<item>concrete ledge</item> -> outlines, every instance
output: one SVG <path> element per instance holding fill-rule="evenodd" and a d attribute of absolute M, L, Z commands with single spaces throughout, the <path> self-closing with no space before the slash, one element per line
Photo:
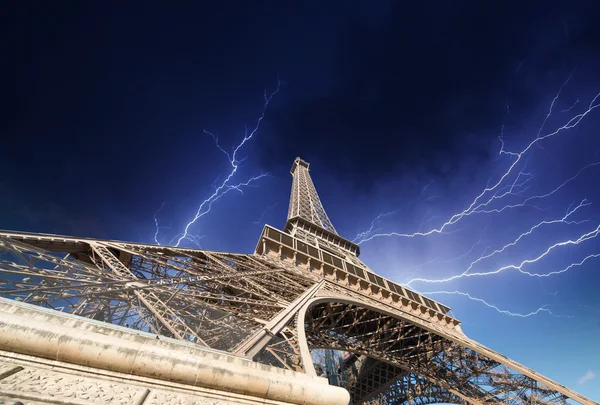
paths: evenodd
<path fill-rule="evenodd" d="M 246 395 L 262 399 L 308 405 L 317 404 L 348 405 L 349 393 L 343 388 L 328 385 L 324 379 L 265 365 L 225 353 L 175 341 L 158 339 L 154 336 L 89 320 L 0 298 L 0 350 L 28 355 L 105 370 Z"/>

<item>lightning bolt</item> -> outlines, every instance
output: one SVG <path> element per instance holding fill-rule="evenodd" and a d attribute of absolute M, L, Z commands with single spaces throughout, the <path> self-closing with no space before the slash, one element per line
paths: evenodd
<path fill-rule="evenodd" d="M 550 104 L 548 112 L 546 116 L 537 133 L 537 137 L 539 138 L 544 127 L 550 117 L 551 117 L 554 106 L 560 95 L 563 89 L 568 83 L 571 79 L 574 72 L 572 72 L 560 88 Z"/>
<path fill-rule="evenodd" d="M 499 212 L 496 210 L 484 210 L 493 202 L 499 200 L 511 194 L 512 195 L 517 184 L 522 184 L 515 180 L 506 192 L 499 192 L 505 182 L 515 171 L 519 163 L 523 160 L 525 155 L 535 146 L 548 139 L 574 128 L 589 114 L 600 106 L 598 100 L 600 93 L 598 93 L 592 100 L 584 111 L 574 116 L 557 129 L 541 136 L 541 132 L 546 123 L 547 117 L 544 121 L 536 137 L 531 141 L 519 152 L 515 152 L 507 151 L 502 137 L 500 137 L 501 145 L 499 155 L 506 155 L 514 158 L 513 161 L 500 177 L 498 180 L 487 185 L 471 202 L 465 209 L 453 215 L 445 222 L 438 227 L 424 232 L 420 231 L 409 233 L 394 232 L 384 233 L 373 233 L 363 238 L 356 243 L 360 244 L 381 237 L 392 237 L 390 236 L 410 238 L 428 236 L 434 234 L 441 234 L 449 227 L 455 224 L 464 218 L 476 214 Z M 557 98 L 560 93 L 560 89 L 558 93 L 551 103 L 550 114 Z M 517 179 L 524 175 L 522 171 L 517 174 Z M 537 196 L 533 198 L 544 198 L 541 196 Z"/>
<path fill-rule="evenodd" d="M 531 148 L 541 147 L 546 140 L 563 134 L 574 128 L 600 105 L 600 93 L 596 94 L 582 112 L 575 114 L 563 121 L 563 125 L 548 131 L 546 127 L 556 108 L 561 92 L 571 78 L 570 75 L 552 99 L 547 112 L 533 139 L 517 151 L 508 151 L 504 139 L 505 119 L 510 110 L 507 104 L 500 131 L 500 148 L 497 160 L 503 157 L 509 162 L 498 166 L 485 185 L 467 204 L 465 209 L 443 219 L 443 223 L 423 231 L 423 222 L 416 232 L 379 232 L 376 226 L 387 213 L 378 215 L 371 223 L 369 229 L 357 235 L 356 242 L 360 244 L 382 237 L 392 237 L 413 238 L 452 233 L 449 229 L 467 217 L 497 214 L 518 208 L 527 207 L 542 211 L 549 210 L 542 204 L 579 177 L 582 173 L 600 165 L 600 161 L 593 162 L 582 167 L 575 173 L 547 191 L 531 193 L 530 190 L 536 177 L 531 170 L 526 170 Z M 557 268 L 546 268 L 542 271 L 532 271 L 530 267 L 539 264 L 555 252 L 594 240 L 600 232 L 600 225 L 578 231 L 575 237 L 560 239 L 555 243 L 545 244 L 542 250 L 514 261 L 504 262 L 490 269 L 475 270 L 496 256 L 502 255 L 522 244 L 534 234 L 539 234 L 547 229 L 561 226 L 578 227 L 590 222 L 591 218 L 578 220 L 573 218 L 592 203 L 585 198 L 577 204 L 571 204 L 562 217 L 539 221 L 504 244 L 492 250 L 488 248 L 469 264 L 458 274 L 437 278 L 413 278 L 404 284 L 408 286 L 418 283 L 446 283 L 465 278 L 491 276 L 507 271 L 515 271 L 527 277 L 542 279 L 565 273 L 600 257 L 600 253 L 589 254 L 581 259 Z M 461 291 L 430 291 L 422 294 L 436 294 L 457 295 L 482 304 L 503 315 L 525 318 L 544 313 L 551 316 L 564 317 L 551 312 L 546 304 L 528 313 L 516 313 L 503 309 L 480 298 Z M 465 258 L 481 243 L 481 239 L 464 254 L 447 260 L 436 259 L 427 261 L 418 268 L 435 263 L 444 263 Z M 581 103 L 578 98 L 572 105 L 560 112 L 568 113 Z"/>
<path fill-rule="evenodd" d="M 507 310 L 501 309 L 495 305 L 491 304 L 484 300 L 480 298 L 472 296 L 468 293 L 457 291 L 434 291 L 430 292 L 421 292 L 421 294 L 428 295 L 444 294 L 447 295 L 458 295 L 483 304 L 489 308 L 493 309 L 497 312 L 501 314 L 513 317 L 527 318 L 542 313 L 546 313 L 554 317 L 561 318 L 572 318 L 572 316 L 560 315 L 555 314 L 545 307 L 548 305 L 545 305 L 538 308 L 534 311 L 525 314 L 512 312 Z"/>
<path fill-rule="evenodd" d="M 185 240 L 186 240 L 192 243 L 198 247 L 198 248 L 202 248 L 200 244 L 200 240 L 206 237 L 203 235 L 195 235 L 189 234 L 185 236 Z M 167 246 L 173 246 L 173 245 L 177 239 L 179 239 L 182 235 L 182 233 L 178 233 L 180 234 L 177 234 L 172 238 Z"/>
<path fill-rule="evenodd" d="M 500 208 L 490 209 L 476 209 L 471 212 L 473 214 L 481 214 L 500 213 L 506 210 L 516 208 L 528 206 L 539 209 L 540 208 L 529 204 L 531 201 L 538 200 L 542 200 L 547 198 L 553 195 L 560 190 L 565 186 L 571 182 L 579 177 L 583 172 L 592 167 L 600 165 L 600 161 L 589 164 L 579 169 L 577 173 L 564 181 L 552 190 L 544 194 L 527 197 L 523 202 L 515 204 L 506 204 Z M 513 195 L 521 194 L 521 192 L 517 193 L 513 193 Z"/>
<path fill-rule="evenodd" d="M 374 227 L 380 222 L 382 218 L 391 216 L 399 212 L 403 209 L 419 201 L 413 201 L 407 204 L 406 204 L 395 210 L 383 213 L 378 214 L 372 221 L 369 229 L 365 231 L 358 233 L 352 241 L 353 242 L 358 242 L 358 243 L 380 229 Z M 433 180 L 430 181 L 422 188 L 418 198 L 422 198 L 428 188 L 433 184 Z M 428 219 L 424 218 L 421 224 L 420 229 L 427 223 L 434 219 L 436 217 L 432 217 Z M 435 196 L 430 196 L 423 200 L 420 200 L 420 202 L 428 202 L 438 197 L 434 195 Z"/>
<path fill-rule="evenodd" d="M 355 242 L 367 237 L 372 233 L 380 229 L 374 227 L 382 218 L 398 213 L 401 210 L 400 209 L 388 212 L 377 215 L 377 217 L 372 220 L 371 224 L 369 229 L 363 232 L 360 232 L 351 242 Z"/>
<path fill-rule="evenodd" d="M 495 250 L 489 254 L 481 256 L 471 263 L 464 273 L 468 273 L 476 264 L 495 255 L 503 252 L 507 249 L 516 245 L 525 237 L 531 235 L 536 230 L 542 226 L 561 223 L 571 225 L 578 225 L 589 221 L 589 219 L 578 221 L 569 221 L 568 218 L 581 208 L 591 205 L 585 198 L 573 209 L 568 209 L 566 214 L 562 218 L 553 220 L 545 220 L 538 223 L 525 232 L 521 233 L 516 239 L 500 248 Z"/>
<path fill-rule="evenodd" d="M 187 234 L 186 239 L 193 243 L 199 248 L 201 249 L 202 247 L 199 241 L 205 237 L 204 235 L 188 235 Z"/>
<path fill-rule="evenodd" d="M 532 277 L 548 277 L 564 273 L 575 267 L 581 266 L 589 260 L 600 257 L 600 254 L 589 254 L 579 262 L 573 263 L 562 269 L 553 271 L 546 273 L 535 273 L 524 270 L 523 267 L 538 262 L 549 255 L 553 251 L 558 248 L 571 245 L 577 245 L 581 243 L 595 238 L 600 232 L 600 224 L 593 230 L 583 234 L 575 240 L 571 239 L 556 243 L 550 246 L 543 252 L 534 258 L 530 259 L 526 259 L 517 264 L 511 264 L 503 266 L 491 271 L 470 273 L 465 272 L 447 278 L 439 279 L 430 279 L 416 278 L 408 282 L 407 285 L 417 281 L 427 283 L 439 283 L 448 282 L 459 279 L 468 277 L 487 276 L 497 274 L 509 270 L 516 270 L 520 273 Z"/>
<path fill-rule="evenodd" d="M 246 126 L 243 138 L 238 145 L 233 148 L 232 152 L 228 152 L 220 145 L 218 136 L 208 131 L 204 130 L 204 132 L 212 137 L 216 146 L 222 153 L 226 155 L 231 168 L 228 174 L 221 183 L 217 186 L 212 194 L 200 203 L 193 218 L 187 222 L 182 232 L 177 235 L 172 241 L 172 245 L 178 247 L 185 240 L 191 241 L 197 245 L 200 237 L 190 235 L 190 228 L 201 218 L 209 213 L 213 203 L 221 198 L 230 191 L 235 190 L 243 194 L 242 188 L 250 186 L 259 179 L 268 176 L 268 173 L 264 173 L 237 184 L 231 184 L 232 180 L 238 171 L 240 165 L 246 158 L 238 158 L 238 154 L 243 146 L 253 138 L 259 130 L 261 124 L 265 117 L 266 111 L 273 97 L 279 92 L 281 82 L 278 80 L 276 90 L 270 93 L 265 90 L 264 95 L 264 103 L 262 111 L 254 127 L 250 132 Z M 155 236 L 155 241 L 157 241 L 158 235 L 158 221 L 155 215 L 155 222 L 157 229 Z"/>

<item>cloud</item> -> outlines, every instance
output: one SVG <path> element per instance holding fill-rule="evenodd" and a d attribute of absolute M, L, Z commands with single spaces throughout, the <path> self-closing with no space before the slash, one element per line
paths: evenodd
<path fill-rule="evenodd" d="M 579 378 L 578 383 L 579 384 L 583 384 L 594 379 L 597 375 L 591 370 L 588 370 L 583 376 Z"/>

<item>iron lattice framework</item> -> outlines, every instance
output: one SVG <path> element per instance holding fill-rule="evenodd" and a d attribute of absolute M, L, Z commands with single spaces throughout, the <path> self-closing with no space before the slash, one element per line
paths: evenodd
<path fill-rule="evenodd" d="M 291 171 L 294 179 L 287 224 L 283 232 L 266 225 L 253 254 L 237 254 L 132 243 L 15 232 L 0 232 L 0 296 L 60 311 L 246 356 L 257 361 L 316 375 L 310 350 L 331 349 L 348 353 L 339 366 L 340 383 L 349 390 L 353 403 L 392 404 L 462 403 L 477 404 L 564 404 L 569 399 L 588 405 L 596 404 L 575 392 L 471 340 L 461 331 L 460 322 L 451 316 L 450 308 L 383 278 L 371 271 L 358 257 L 358 246 L 338 235 L 324 211 L 309 174 L 307 163 L 297 158 Z"/>
<path fill-rule="evenodd" d="M 297 158 L 292 166 L 291 173 L 293 177 L 293 181 L 288 214 L 288 220 L 299 217 L 336 234 L 337 233 L 326 213 L 323 207 L 309 173 L 309 164 L 301 159 Z"/>

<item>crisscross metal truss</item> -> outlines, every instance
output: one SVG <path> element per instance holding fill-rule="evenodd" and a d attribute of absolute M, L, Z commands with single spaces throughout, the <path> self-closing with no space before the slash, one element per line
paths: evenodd
<path fill-rule="evenodd" d="M 567 397 L 529 377 L 513 370 L 483 354 L 423 328 L 413 323 L 358 305 L 335 302 L 327 302 L 313 306 L 305 321 L 307 340 L 310 347 L 335 349 L 368 356 L 379 361 L 366 361 L 354 375 L 347 387 L 356 401 L 369 400 L 373 403 L 409 403 L 420 404 L 436 402 L 471 403 L 534 404 L 565 404 Z"/>
<path fill-rule="evenodd" d="M 47 235 L 0 232 L 0 296 L 64 312 L 246 356 L 257 361 L 315 375 L 315 370 L 309 351 L 315 349 L 333 349 L 353 353 L 353 359 L 340 366 L 343 384 L 350 392 L 353 403 L 394 404 L 423 404 L 444 402 L 478 404 L 562 404 L 569 398 L 586 405 L 594 402 L 471 340 L 459 331 L 439 325 L 407 307 L 406 311 L 377 299 L 373 290 L 352 289 L 310 266 L 303 267 L 287 254 L 248 255 Z"/>
<path fill-rule="evenodd" d="M 221 350 L 232 351 L 236 345 L 266 323 L 315 282 L 298 271 L 284 267 L 276 267 L 260 257 L 145 245 L 127 245 L 119 243 L 79 240 L 56 244 L 49 244 L 45 250 L 17 240 L 0 237 L 0 296 L 159 335 L 193 342 Z"/>
<path fill-rule="evenodd" d="M 288 214 L 288 220 L 296 217 L 300 217 L 333 233 L 337 234 L 335 229 L 323 207 L 309 173 L 308 164 L 297 158 L 294 164 L 292 189 Z"/>

